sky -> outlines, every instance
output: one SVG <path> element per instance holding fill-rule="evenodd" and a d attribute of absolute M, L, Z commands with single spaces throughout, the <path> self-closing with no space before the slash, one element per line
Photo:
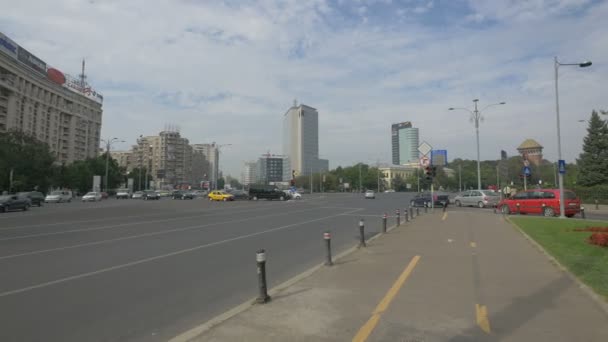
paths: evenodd
<path fill-rule="evenodd" d="M 222 148 L 220 167 L 227 175 L 239 176 L 244 161 L 255 159 L 265 152 L 282 153 L 282 117 L 295 100 L 319 110 L 319 156 L 330 160 L 330 167 L 391 161 L 390 124 L 407 120 L 420 129 L 420 139 L 437 149 L 448 149 L 448 158 L 476 159 L 475 129 L 467 111 L 448 111 L 449 107 L 473 108 L 473 99 L 479 99 L 479 109 L 504 100 L 506 105 L 483 109 L 480 127 L 481 159 L 499 159 L 501 149 L 513 156 L 519 143 L 531 137 L 544 146 L 545 159 L 557 160 L 557 138 L 555 105 L 554 56 L 564 63 L 594 62 L 590 68 L 563 66 L 558 70 L 563 158 L 572 163 L 580 152 L 587 125 L 577 120 L 588 119 L 593 109 L 607 109 L 608 49 L 608 1 L 586 0 L 269 0 L 250 1 L 220 0 L 54 0 L 0 0 L 0 31 L 55 68 L 76 76 L 80 70 L 80 61 L 85 57 L 89 83 L 104 96 L 102 136 L 126 140 L 112 148 L 127 151 L 139 135 L 155 135 L 169 125 L 177 126 L 190 143 L 232 144 Z"/>

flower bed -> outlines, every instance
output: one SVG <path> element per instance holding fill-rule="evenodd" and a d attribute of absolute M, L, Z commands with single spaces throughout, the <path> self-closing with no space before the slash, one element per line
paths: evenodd
<path fill-rule="evenodd" d="M 572 231 L 579 232 L 591 232 L 593 233 L 587 240 L 590 244 L 604 247 L 608 247 L 608 227 L 587 227 L 583 228 L 576 228 Z"/>

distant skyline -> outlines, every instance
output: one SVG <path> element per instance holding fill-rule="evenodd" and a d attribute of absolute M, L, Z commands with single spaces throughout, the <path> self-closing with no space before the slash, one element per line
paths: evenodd
<path fill-rule="evenodd" d="M 157 135 L 168 123 L 181 126 L 181 135 L 194 143 L 233 144 L 221 151 L 220 166 L 224 173 L 239 177 L 243 161 L 254 159 L 267 150 L 281 151 L 282 115 L 295 99 L 319 109 L 319 151 L 333 166 L 391 161 L 390 124 L 408 120 L 420 129 L 420 140 L 448 150 L 449 157 L 475 158 L 475 131 L 467 113 L 446 110 L 450 107 L 472 107 L 472 100 L 478 97 L 480 108 L 504 100 L 506 105 L 487 109 L 480 129 L 481 159 L 499 159 L 501 149 L 514 156 L 519 142 L 531 137 L 544 146 L 544 158 L 556 160 L 555 98 L 553 76 L 553 55 L 565 62 L 593 61 L 592 68 L 563 67 L 560 71 L 560 94 L 563 156 L 571 163 L 579 155 L 587 124 L 577 122 L 588 118 L 593 109 L 608 109 L 605 93 L 608 53 L 608 1 L 592 0 L 491 1 L 473 0 L 320 0 L 202 1 L 178 0 L 169 2 L 136 0 L 116 1 L 57 0 L 52 2 L 1 0 L 0 31 L 55 68 L 74 75 L 80 72 L 81 59 L 86 57 L 88 80 L 104 97 L 102 137 L 117 137 L 127 142 L 115 145 L 115 149 L 128 150 L 140 135 Z"/>

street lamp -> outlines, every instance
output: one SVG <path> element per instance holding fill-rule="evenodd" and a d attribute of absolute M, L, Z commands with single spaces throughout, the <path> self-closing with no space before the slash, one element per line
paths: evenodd
<path fill-rule="evenodd" d="M 477 104 L 479 100 L 474 98 L 474 110 L 472 111 L 467 108 L 459 108 L 451 107 L 447 110 L 464 110 L 471 113 L 471 120 L 474 121 L 476 130 L 477 157 L 477 176 L 478 190 L 481 190 L 481 184 L 480 161 L 480 154 L 479 133 L 479 121 L 483 119 L 481 115 L 483 111 L 488 108 L 493 106 L 502 105 L 506 104 L 506 102 L 501 102 L 489 105 L 485 107 L 480 111 Z"/>
<path fill-rule="evenodd" d="M 220 148 L 230 146 L 232 146 L 232 144 L 217 144 L 214 142 L 211 144 L 216 147 L 217 151 L 217 161 L 213 164 L 215 164 L 214 177 L 214 184 L 215 190 L 218 190 L 218 186 L 219 172 L 219 155 L 221 151 Z"/>
<path fill-rule="evenodd" d="M 582 68 L 591 66 L 592 62 L 588 61 L 584 61 L 579 63 L 560 63 L 556 57 L 554 59 L 554 67 L 555 89 L 556 112 L 557 134 L 558 159 L 558 163 L 562 160 L 561 145 L 560 119 L 559 106 L 558 74 L 559 66 L 578 66 Z M 565 208 L 564 193 L 563 178 L 563 174 L 560 172 L 558 176 L 560 199 L 560 218 L 565 218 Z"/>
<path fill-rule="evenodd" d="M 111 139 L 102 139 L 100 140 L 106 144 L 106 154 L 105 175 L 105 181 L 104 179 L 105 192 L 109 191 L 108 190 L 108 179 L 109 163 L 110 149 L 111 145 L 115 142 L 126 142 L 122 140 L 119 140 L 119 139 L 115 137 Z"/>

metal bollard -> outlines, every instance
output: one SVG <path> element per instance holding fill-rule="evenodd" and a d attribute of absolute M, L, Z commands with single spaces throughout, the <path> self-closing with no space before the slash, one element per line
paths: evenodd
<path fill-rule="evenodd" d="M 361 218 L 359 222 L 360 240 L 359 247 L 366 247 L 364 232 L 364 220 L 362 219 Z"/>
<path fill-rule="evenodd" d="M 583 207 L 581 207 L 580 210 L 581 214 L 581 218 L 584 219 L 586 218 L 585 212 L 585 208 Z"/>
<path fill-rule="evenodd" d="M 325 265 L 328 266 L 332 266 L 333 264 L 331 250 L 331 235 L 329 231 L 326 231 L 323 235 L 323 237 L 326 243 L 326 260 Z"/>
<path fill-rule="evenodd" d="M 424 208 L 424 213 L 427 213 L 428 211 L 428 207 L 425 203 Z"/>
<path fill-rule="evenodd" d="M 387 229 L 387 215 L 385 212 L 382 219 L 382 232 L 385 233 L 386 233 Z"/>
<path fill-rule="evenodd" d="M 416 215 L 417 217 L 421 214 L 420 213 L 419 207 L 416 207 Z"/>
<path fill-rule="evenodd" d="M 266 260 L 265 249 L 261 249 L 256 252 L 257 270 L 258 275 L 259 295 L 257 299 L 256 298 L 257 303 L 266 303 L 271 300 L 271 299 L 267 292 L 266 270 L 265 266 Z"/>
<path fill-rule="evenodd" d="M 445 212 L 447 211 L 447 203 L 443 205 L 442 211 Z"/>
<path fill-rule="evenodd" d="M 395 213 L 396 215 L 396 226 L 400 226 L 400 212 L 398 208 Z"/>
<path fill-rule="evenodd" d="M 597 198 L 595 201 L 595 210 L 599 210 L 599 202 Z"/>
<path fill-rule="evenodd" d="M 409 210 L 410 216 L 413 221 L 414 218 L 414 214 L 413 207 L 410 206 Z"/>
<path fill-rule="evenodd" d="M 405 208 L 404 211 L 404 222 L 407 222 L 405 223 L 409 222 L 409 217 L 407 208 Z"/>
<path fill-rule="evenodd" d="M 520 215 L 520 203 L 516 203 L 516 211 L 517 215 Z"/>

